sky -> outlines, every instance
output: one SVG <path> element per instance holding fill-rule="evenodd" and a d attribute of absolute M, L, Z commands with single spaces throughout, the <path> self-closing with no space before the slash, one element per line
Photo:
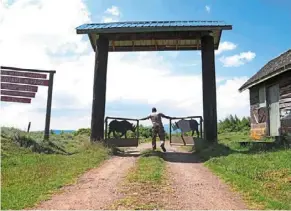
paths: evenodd
<path fill-rule="evenodd" d="M 291 0 L 246 0 L 242 1 L 224 0 L 149 0 L 145 1 L 125 0 L 0 0 L 0 65 L 51 70 L 56 70 L 53 91 L 51 129 L 74 129 L 90 127 L 93 89 L 94 53 L 86 35 L 77 35 L 75 28 L 85 23 L 98 23 L 102 22 L 152 20 L 222 20 L 234 26 L 232 31 L 223 31 L 219 48 L 215 53 L 216 74 L 217 82 L 217 99 L 218 119 L 220 120 L 231 114 L 235 114 L 240 117 L 249 116 L 249 91 L 237 92 L 241 85 L 261 68 L 270 60 L 289 49 L 291 45 Z M 106 116 L 113 116 L 133 118 L 140 118 L 148 115 L 154 105 L 161 112 L 171 116 L 186 116 L 203 115 L 202 102 L 201 53 L 197 51 L 170 51 L 162 52 L 109 53 L 107 81 L 106 108 Z M 1 102 L 1 126 L 10 126 L 25 129 L 30 121 L 32 130 L 43 130 L 45 121 L 47 87 L 40 87 L 35 99 L 29 104 L 22 104 Z M 145 125 L 150 124 L 146 120 Z"/>

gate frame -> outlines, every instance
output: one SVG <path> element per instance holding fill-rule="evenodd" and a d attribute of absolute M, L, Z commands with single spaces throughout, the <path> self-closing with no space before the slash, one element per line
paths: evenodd
<path fill-rule="evenodd" d="M 178 144 L 173 144 L 172 141 L 172 120 L 180 120 L 187 119 L 192 118 L 190 119 L 197 118 L 195 119 L 199 118 L 200 130 L 201 138 L 204 139 L 205 133 L 204 135 L 204 130 L 201 128 L 204 128 L 204 124 L 203 117 L 201 116 L 188 116 L 186 117 L 180 117 L 170 118 L 169 121 L 170 126 L 169 131 L 169 137 L 170 145 L 180 145 Z M 184 144 L 184 146 L 189 146 L 189 144 Z M 190 146 L 192 146 L 191 144 Z"/>
<path fill-rule="evenodd" d="M 104 140 L 105 144 L 107 139 L 108 140 L 109 136 L 108 138 L 108 121 L 109 119 L 116 120 L 123 120 L 136 121 L 136 130 L 135 135 L 138 141 L 138 145 L 140 144 L 139 131 L 139 121 L 141 120 L 137 119 L 127 118 L 118 117 L 106 116 L 104 123 L 105 123 L 105 129 Z"/>

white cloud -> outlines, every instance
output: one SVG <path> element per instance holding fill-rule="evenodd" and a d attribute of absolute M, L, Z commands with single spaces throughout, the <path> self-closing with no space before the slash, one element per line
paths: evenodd
<path fill-rule="evenodd" d="M 246 52 L 242 52 L 242 53 L 227 57 L 224 57 L 224 56 L 219 59 L 223 64 L 224 67 L 237 67 L 243 65 L 248 62 L 252 61 L 255 57 L 257 55 L 253 52 L 250 51 Z"/>
<path fill-rule="evenodd" d="M 209 5 L 206 5 L 205 8 L 206 12 L 209 13 L 210 13 L 211 9 Z"/>
<path fill-rule="evenodd" d="M 218 51 L 217 49 L 215 52 L 215 54 L 218 55 L 222 53 L 222 52 L 229 51 L 236 49 L 237 45 L 233 43 L 228 41 L 223 41 L 225 42 L 221 42 L 219 45 Z"/>
<path fill-rule="evenodd" d="M 112 7 L 107 9 L 105 12 L 106 13 L 107 13 L 114 16 L 120 16 L 120 12 L 118 7 L 116 6 L 112 6 Z"/>
<path fill-rule="evenodd" d="M 109 22 L 118 22 L 120 18 L 121 14 L 119 8 L 116 6 L 111 6 L 113 7 L 109 8 L 104 12 L 105 14 L 102 18 L 102 22 L 106 23 Z"/>
<path fill-rule="evenodd" d="M 54 81 L 51 128 L 60 129 L 73 129 L 90 126 L 94 61 L 94 55 L 88 41 L 84 41 L 82 36 L 76 34 L 75 27 L 83 23 L 90 22 L 90 13 L 82 0 L 76 0 L 58 1 L 54 0 L 48 1 L 43 0 L 37 1 L 24 0 L 15 2 L 11 5 L 7 6 L 0 2 L 1 14 L 5 14 L 0 23 L 0 65 L 28 68 L 53 69 L 57 71 Z M 169 111 L 169 115 L 202 115 L 202 89 L 201 74 L 179 75 L 179 67 L 175 67 L 171 59 L 167 60 L 161 54 L 153 52 L 145 52 L 141 53 L 109 53 L 108 70 L 107 102 L 134 102 L 157 107 Z M 31 130 L 40 130 L 44 128 L 47 88 L 40 87 L 36 97 L 30 105 L 7 103 L 1 102 L 1 125 L 14 126 L 25 129 L 29 121 L 33 122 Z M 218 104 L 218 118 L 224 117 L 228 112 L 248 115 L 248 96 L 246 92 L 241 94 L 236 91 L 246 79 L 227 79 L 217 76 Z M 69 109 L 82 110 L 81 114 L 76 112 L 66 114 Z M 137 117 L 148 113 L 148 111 L 140 111 L 140 113 L 131 115 Z M 165 55 L 175 58 L 176 53 L 170 53 Z M 63 109 L 64 113 L 60 115 L 55 111 Z M 65 17 L 61 8 L 67 7 Z M 116 11 L 112 10 L 112 14 L 117 15 Z M 124 115 L 120 112 L 119 116 Z"/>

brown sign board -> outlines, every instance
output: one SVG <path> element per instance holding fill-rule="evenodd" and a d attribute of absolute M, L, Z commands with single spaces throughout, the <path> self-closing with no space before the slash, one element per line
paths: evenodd
<path fill-rule="evenodd" d="M 17 96 L 25 97 L 34 98 L 35 98 L 35 94 L 37 93 L 33 92 L 23 92 L 17 91 L 5 90 L 1 90 L 1 95 Z"/>
<path fill-rule="evenodd" d="M 38 87 L 37 86 L 23 85 L 16 84 L 6 83 L 1 83 L 1 89 L 12 90 L 21 91 L 36 92 L 38 91 Z"/>
<path fill-rule="evenodd" d="M 23 78 L 7 76 L 1 76 L 1 81 L 4 82 L 11 83 L 24 84 L 35 85 L 48 86 L 49 82 L 49 80 L 34 79 L 30 78 Z"/>
<path fill-rule="evenodd" d="M 1 70 L 1 75 L 17 76 L 31 78 L 41 78 L 46 79 L 47 77 L 47 75 L 45 74 L 33 73 L 29 72 L 25 72 L 13 71 Z"/>
<path fill-rule="evenodd" d="M 10 97 L 12 96 L 1 96 L 1 101 L 10 102 L 26 103 L 31 103 L 31 99 L 29 98 L 12 97 Z"/>

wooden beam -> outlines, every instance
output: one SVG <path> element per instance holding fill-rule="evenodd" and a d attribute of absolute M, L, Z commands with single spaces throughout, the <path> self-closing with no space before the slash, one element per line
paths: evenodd
<path fill-rule="evenodd" d="M 158 40 L 164 40 L 175 39 L 173 40 L 180 39 L 200 39 L 200 34 L 197 32 L 170 32 L 172 33 L 166 32 L 154 32 L 152 33 L 135 33 L 137 34 L 129 33 L 112 33 L 104 35 L 105 36 L 110 40 L 120 41 L 135 40 L 153 40 L 151 39 Z"/>
<path fill-rule="evenodd" d="M 211 35 L 206 35 L 201 38 L 202 61 L 202 71 L 203 105 L 204 127 L 204 136 L 207 141 L 211 141 L 213 142 L 217 141 L 217 112 L 216 89 L 216 81 L 215 66 L 214 43 L 214 39 Z"/>
<path fill-rule="evenodd" d="M 104 119 L 105 115 L 106 93 L 107 71 L 108 52 L 109 44 L 109 40 L 103 36 L 99 36 L 96 43 L 95 58 L 94 78 L 93 91 L 92 113 L 91 124 L 91 138 L 90 136 L 91 141 L 103 141 L 104 137 Z"/>
<path fill-rule="evenodd" d="M 10 70 L 23 71 L 28 72 L 26 71 L 32 72 L 36 72 L 40 73 L 38 72 L 45 73 L 56 73 L 56 71 L 54 70 L 44 70 L 32 69 L 20 68 L 14 67 L 4 66 L 0 66 L 0 69 L 5 70 Z"/>
<path fill-rule="evenodd" d="M 109 52 L 124 52 L 141 51 L 176 51 L 176 45 L 171 46 L 167 46 L 163 45 L 162 47 L 161 45 L 155 46 L 157 45 L 141 46 L 135 45 L 134 48 L 131 46 L 115 46 L 114 49 L 111 45 L 109 48 Z M 181 51 L 189 51 L 198 50 L 202 49 L 198 46 L 198 47 L 195 45 L 191 46 L 178 46 L 178 50 Z"/>

